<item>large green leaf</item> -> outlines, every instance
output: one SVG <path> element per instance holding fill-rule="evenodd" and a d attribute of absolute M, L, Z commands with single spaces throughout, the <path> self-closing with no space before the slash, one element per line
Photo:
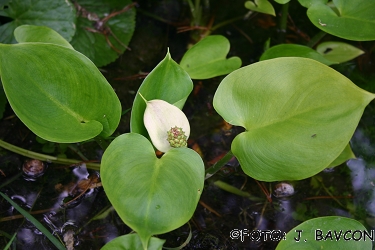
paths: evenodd
<path fill-rule="evenodd" d="M 152 235 L 166 233 L 183 225 L 191 218 L 196 208 L 204 183 L 204 165 L 199 155 L 194 151 L 188 148 L 174 148 L 165 153 L 160 159 L 156 157 L 152 144 L 140 134 L 132 133 L 119 136 L 112 142 L 103 155 L 101 166 L 101 176 L 104 189 L 110 201 L 124 222 L 139 234 L 144 247 Z"/>
<path fill-rule="evenodd" d="M 53 29 L 63 36 L 67 41 L 71 40 L 75 32 L 76 11 L 73 5 L 70 1 L 62 0 L 56 0 L 52 1 L 48 0 L 31 0 L 27 1 L 21 0 L 12 0 L 7 4 L 7 8 L 0 10 L 0 15 L 12 18 L 13 20 L 0 26 L 0 43 L 15 43 L 16 41 L 13 35 L 14 30 L 19 26 L 25 24 L 30 24 L 40 26 L 47 26 Z"/>
<path fill-rule="evenodd" d="M 301 45 L 293 44 L 281 44 L 272 47 L 266 50 L 259 59 L 260 61 L 265 60 L 281 57 L 299 57 L 310 58 L 318 61 L 327 65 L 329 65 L 333 64 L 333 62 L 328 60 L 322 55 L 316 51 L 309 47 Z"/>
<path fill-rule="evenodd" d="M 241 66 L 241 59 L 238 57 L 233 57 L 226 59 L 228 53 L 230 48 L 230 44 L 227 38 L 223 36 L 219 35 L 215 35 L 206 37 L 200 41 L 188 50 L 184 55 L 180 63 L 181 67 L 189 74 L 192 79 L 206 79 L 218 76 L 227 74 L 237 69 Z"/>
<path fill-rule="evenodd" d="M 94 0 L 79 0 L 75 2 L 80 9 L 77 21 L 77 30 L 71 42 L 74 48 L 84 54 L 94 62 L 99 67 L 114 61 L 126 50 L 134 31 L 135 25 L 135 17 L 136 13 L 134 8 L 129 5 L 133 2 L 129 0 Z M 101 22 L 105 16 L 109 15 L 110 14 L 113 16 L 107 21 Z M 124 13 L 120 11 L 125 10 Z"/>
<path fill-rule="evenodd" d="M 316 1 L 311 4 L 308 9 L 307 14 L 311 22 L 320 29 L 330 34 L 349 40 L 362 41 L 375 40 L 375 20 L 374 16 L 375 6 L 375 1 L 371 0 L 358 0 L 354 1 L 340 0 L 334 0 L 331 2 L 335 5 L 331 7 L 329 3 L 325 5 L 324 1 Z"/>
<path fill-rule="evenodd" d="M 279 243 L 276 250 L 288 250 L 295 249 L 302 250 L 325 249 L 330 249 L 335 250 L 339 249 L 362 250 L 368 250 L 372 249 L 372 242 L 371 238 L 373 233 L 368 232 L 364 226 L 358 221 L 348 218 L 337 216 L 329 216 L 325 217 L 321 217 L 308 220 L 289 231 Z"/>
<path fill-rule="evenodd" d="M 318 53 L 319 53 L 326 59 L 332 62 L 339 63 L 345 62 L 351 60 L 364 53 L 365 52 L 349 44 L 341 42 L 327 41 L 329 42 L 324 42 L 318 45 L 316 49 Z"/>
<path fill-rule="evenodd" d="M 304 179 L 317 173 L 330 165 L 344 150 L 353 134 L 365 107 L 375 96 L 357 87 L 348 79 L 332 69 L 314 60 L 303 58 L 286 57 L 263 61 L 240 69 L 229 74 L 220 84 L 215 94 L 213 102 L 214 107 L 217 111 L 228 123 L 244 127 L 246 131 L 238 135 L 232 143 L 232 151 L 239 161 L 244 172 L 255 179 L 267 181 Z"/>
<path fill-rule="evenodd" d="M 143 115 L 147 105 L 138 93 L 142 94 L 146 100 L 151 100 L 160 99 L 176 106 L 181 109 L 185 103 L 186 100 L 193 88 L 193 84 L 188 74 L 173 60 L 168 52 L 166 56 L 153 70 L 145 79 L 139 89 L 135 98 L 132 109 L 130 125 L 131 127 L 131 132 L 138 133 L 147 136 L 147 131 L 143 123 Z"/>
<path fill-rule="evenodd" d="M 134 233 L 135 234 L 129 234 L 117 237 L 111 241 L 101 248 L 101 250 L 111 250 L 115 249 L 128 250 L 142 250 L 144 249 L 141 241 L 138 234 Z M 147 250 L 161 250 L 163 245 L 165 241 L 154 237 L 151 237 L 148 243 L 148 247 Z"/>
<path fill-rule="evenodd" d="M 9 103 L 17 115 L 35 134 L 44 139 L 55 142 L 77 142 L 89 139 L 99 135 L 105 137 L 111 135 L 117 127 L 121 116 L 121 105 L 112 88 L 93 63 L 79 52 L 59 45 L 39 43 L 24 43 L 12 45 L 0 44 L 0 66 L 1 78 Z"/>

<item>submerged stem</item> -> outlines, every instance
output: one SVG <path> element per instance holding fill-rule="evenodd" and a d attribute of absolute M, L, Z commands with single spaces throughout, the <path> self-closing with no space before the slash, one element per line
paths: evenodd
<path fill-rule="evenodd" d="M 311 47 L 311 48 L 315 46 L 327 33 L 323 31 L 321 31 L 318 33 L 312 38 L 310 40 L 307 44 L 307 46 Z"/>
<path fill-rule="evenodd" d="M 224 156 L 212 166 L 207 169 L 206 169 L 205 173 L 206 175 L 205 179 L 207 179 L 209 178 L 222 168 L 230 159 L 234 156 L 231 150 L 229 150 L 225 156 Z"/>
<path fill-rule="evenodd" d="M 97 143 L 101 148 L 104 152 L 109 145 L 109 143 L 105 140 L 104 139 L 104 138 L 100 136 L 97 136 L 94 138 Z"/>
<path fill-rule="evenodd" d="M 280 22 L 280 28 L 279 39 L 279 43 L 284 43 L 285 39 L 286 31 L 287 27 L 287 23 L 288 13 L 289 3 L 287 3 L 282 5 L 282 12 Z"/>
<path fill-rule="evenodd" d="M 29 158 L 36 159 L 43 161 L 51 162 L 53 163 L 69 165 L 78 163 L 82 163 L 83 162 L 75 159 L 70 159 L 60 158 L 48 155 L 38 153 L 18 147 L 14 145 L 8 143 L 2 140 L 0 140 L 0 147 L 2 147 L 17 154 L 22 155 Z M 86 164 L 87 168 L 89 168 L 95 170 L 99 170 L 100 168 L 100 164 L 98 163 L 87 162 Z"/>

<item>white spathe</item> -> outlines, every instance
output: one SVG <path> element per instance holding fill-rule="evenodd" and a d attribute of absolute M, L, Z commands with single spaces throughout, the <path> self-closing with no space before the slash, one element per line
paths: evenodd
<path fill-rule="evenodd" d="M 189 122 L 186 116 L 180 109 L 173 105 L 163 100 L 154 99 L 156 100 L 146 101 L 147 106 L 144 115 L 144 124 L 147 130 L 151 140 L 153 144 L 158 150 L 162 152 L 166 152 L 172 148 L 168 140 L 168 131 L 172 128 L 176 126 L 182 129 L 188 139 L 190 132 L 190 127 Z"/>

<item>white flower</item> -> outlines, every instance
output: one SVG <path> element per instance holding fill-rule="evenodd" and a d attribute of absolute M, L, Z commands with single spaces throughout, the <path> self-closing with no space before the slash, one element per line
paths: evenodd
<path fill-rule="evenodd" d="M 151 140 L 153 144 L 158 150 L 162 152 L 166 152 L 170 149 L 174 147 L 182 147 L 187 145 L 186 142 L 190 134 L 190 127 L 188 119 L 185 115 L 180 109 L 173 105 L 163 100 L 157 100 L 157 99 L 149 101 L 145 100 L 141 94 L 140 95 L 145 101 L 147 106 L 144 115 L 144 124 L 147 130 Z"/>

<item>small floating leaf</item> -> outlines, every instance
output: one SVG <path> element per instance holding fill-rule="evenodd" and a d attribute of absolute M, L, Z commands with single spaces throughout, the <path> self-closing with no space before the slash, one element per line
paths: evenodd
<path fill-rule="evenodd" d="M 281 57 L 299 57 L 310 58 L 325 64 L 330 65 L 334 63 L 325 58 L 325 57 L 309 47 L 301 45 L 293 44 L 281 44 L 272 47 L 266 50 L 259 59 L 260 61 L 270 59 Z"/>
<path fill-rule="evenodd" d="M 181 67 L 189 74 L 192 79 L 206 79 L 218 76 L 227 74 L 237 69 L 241 66 L 241 59 L 237 57 L 226 58 L 230 48 L 230 44 L 227 38 L 218 34 L 213 36 L 208 36 L 203 39 L 196 44 L 187 51 L 183 57 L 180 63 Z"/>
<path fill-rule="evenodd" d="M 353 59 L 364 53 L 365 52 L 349 44 L 341 42 L 336 42 L 330 41 L 328 42 L 324 42 L 318 45 L 316 50 L 319 53 L 326 59 L 332 62 L 339 63 L 345 62 Z"/>

